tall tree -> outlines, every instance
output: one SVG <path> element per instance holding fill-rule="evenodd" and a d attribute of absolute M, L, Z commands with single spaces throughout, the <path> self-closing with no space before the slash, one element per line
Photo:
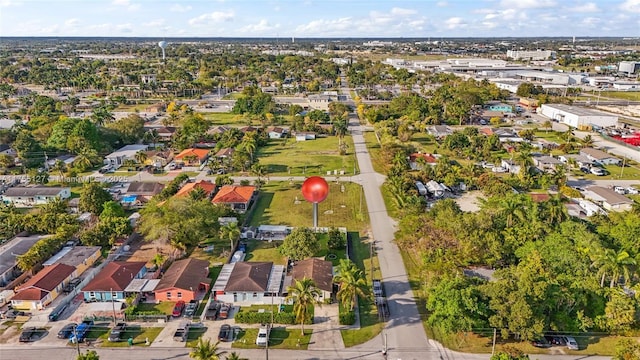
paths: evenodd
<path fill-rule="evenodd" d="M 231 222 L 221 227 L 219 232 L 220 234 L 220 238 L 224 240 L 225 239 L 230 241 L 230 251 L 233 251 L 234 247 L 234 242 L 238 240 L 240 237 L 241 232 L 238 226 L 237 222 Z"/>
<path fill-rule="evenodd" d="M 104 189 L 100 183 L 91 181 L 93 182 L 85 183 L 81 191 L 79 202 L 79 210 L 89 212 L 95 215 L 100 215 L 103 210 L 103 206 L 106 202 L 114 200 L 108 191 Z"/>
<path fill-rule="evenodd" d="M 369 293 L 369 289 L 363 272 L 354 263 L 347 259 L 341 259 L 337 269 L 337 273 L 334 278 L 334 282 L 339 284 L 339 289 L 337 296 L 343 307 L 353 310 L 358 296 L 363 297 L 367 296 Z"/>
<path fill-rule="evenodd" d="M 601 277 L 600 286 L 603 287 L 606 277 L 610 277 L 610 287 L 612 288 L 617 284 L 621 277 L 626 282 L 630 280 L 632 267 L 636 265 L 635 259 L 631 257 L 627 251 L 623 250 L 617 252 L 612 249 L 604 249 L 595 254 L 592 266 L 598 269 L 597 275 Z"/>
<path fill-rule="evenodd" d="M 293 286 L 289 286 L 287 289 L 288 295 L 286 300 L 294 302 L 294 312 L 297 320 L 301 325 L 301 333 L 304 337 L 304 324 L 310 314 L 310 307 L 315 304 L 319 305 L 320 303 L 318 299 L 320 295 L 320 291 L 316 286 L 314 281 L 308 278 L 304 278 L 296 281 Z"/>
<path fill-rule="evenodd" d="M 320 250 L 320 244 L 315 234 L 311 229 L 304 227 L 300 227 L 293 230 L 290 234 L 286 236 L 282 244 L 279 248 L 280 254 L 289 258 L 292 260 L 302 260 L 311 257 Z"/>

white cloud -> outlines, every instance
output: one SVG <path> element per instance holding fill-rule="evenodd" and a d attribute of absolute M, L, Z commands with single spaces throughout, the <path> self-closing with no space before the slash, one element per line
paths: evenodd
<path fill-rule="evenodd" d="M 0 8 L 2 7 L 6 7 L 22 5 L 22 3 L 18 1 L 10 0 L 0 0 Z"/>
<path fill-rule="evenodd" d="M 296 29 L 296 34 L 300 33 L 305 35 L 324 34 L 338 34 L 349 29 L 353 29 L 354 25 L 351 17 L 344 17 L 338 19 L 332 20 L 328 20 L 322 19 L 314 20 L 306 24 L 299 25 Z"/>
<path fill-rule="evenodd" d="M 133 32 L 133 29 L 131 24 L 127 23 L 123 24 L 119 24 L 115 27 L 117 31 L 124 33 L 129 33 Z"/>
<path fill-rule="evenodd" d="M 77 27 L 75 26 L 79 25 L 79 20 L 75 18 L 71 18 L 73 19 L 69 19 L 64 22 L 65 27 Z"/>
<path fill-rule="evenodd" d="M 182 13 L 190 11 L 192 8 L 193 7 L 189 5 L 185 6 L 179 4 L 175 4 L 171 6 L 169 10 L 172 12 L 177 12 Z"/>
<path fill-rule="evenodd" d="M 146 27 L 159 28 L 163 27 L 165 24 L 166 23 L 164 19 L 156 19 L 148 22 L 143 23 L 142 25 Z"/>
<path fill-rule="evenodd" d="M 597 12 L 601 11 L 600 10 L 596 4 L 591 2 L 590 3 L 586 3 L 570 8 L 570 11 L 582 13 Z"/>
<path fill-rule="evenodd" d="M 112 5 L 121 7 L 125 7 L 128 11 L 133 11 L 137 10 L 141 7 L 140 4 L 134 4 L 129 1 L 131 0 L 112 0 Z"/>
<path fill-rule="evenodd" d="M 407 9 L 395 7 L 391 9 L 390 13 L 393 15 L 402 16 L 406 16 L 413 15 L 417 13 L 417 11 L 412 9 Z"/>
<path fill-rule="evenodd" d="M 213 22 L 225 22 L 233 20 L 235 15 L 233 11 L 224 12 L 220 11 L 214 11 L 214 12 L 203 14 L 197 17 L 191 19 L 187 22 L 191 25 L 196 25 L 207 24 Z"/>
<path fill-rule="evenodd" d="M 546 8 L 558 6 L 557 5 L 556 1 L 552 0 L 501 0 L 500 7 L 508 9 L 527 9 Z"/>
<path fill-rule="evenodd" d="M 240 31 L 242 33 L 253 34 L 260 33 L 264 34 L 266 32 L 272 31 L 279 28 L 281 26 L 278 24 L 272 25 L 265 19 L 261 19 L 258 23 L 254 24 L 250 24 L 241 28 Z"/>
<path fill-rule="evenodd" d="M 441 7 L 445 7 L 449 6 L 448 2 L 446 1 L 439 1 L 436 5 L 436 6 Z"/>
<path fill-rule="evenodd" d="M 462 28 L 467 26 L 467 24 L 463 18 L 459 17 L 451 17 L 445 21 L 445 25 L 446 25 L 448 29 L 453 29 Z"/>
<path fill-rule="evenodd" d="M 620 10 L 636 13 L 640 13 L 640 0 L 627 0 L 625 1 L 619 5 Z"/>
<path fill-rule="evenodd" d="M 601 19 L 600 18 L 590 17 L 586 17 L 588 18 L 584 18 L 581 23 L 585 26 L 590 27 L 594 27 L 598 25 L 601 21 Z"/>

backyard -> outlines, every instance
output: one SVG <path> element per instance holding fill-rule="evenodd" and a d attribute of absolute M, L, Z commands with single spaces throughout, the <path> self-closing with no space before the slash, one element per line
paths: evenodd
<path fill-rule="evenodd" d="M 357 168 L 353 151 L 354 146 L 351 137 L 343 138 L 347 145 L 347 155 L 340 155 L 338 149 L 338 137 L 329 136 L 306 141 L 297 141 L 291 138 L 285 139 L 271 140 L 266 146 L 259 149 L 257 153 L 260 163 L 266 166 L 269 175 L 276 176 L 327 175 L 327 171 L 337 171 L 338 176 L 342 170 L 345 176 L 353 175 Z"/>
<path fill-rule="evenodd" d="M 250 223 L 251 226 L 257 226 L 261 224 L 284 225 L 296 227 L 305 226 L 309 227 L 313 226 L 312 217 L 312 205 L 304 200 L 300 189 L 302 183 L 288 182 L 270 182 L 261 188 L 260 195 L 256 203 Z M 329 182 L 330 189 L 327 199 L 319 205 L 319 226 L 345 227 L 350 230 L 361 230 L 367 225 L 368 221 L 366 202 L 360 185 L 348 182 Z"/>

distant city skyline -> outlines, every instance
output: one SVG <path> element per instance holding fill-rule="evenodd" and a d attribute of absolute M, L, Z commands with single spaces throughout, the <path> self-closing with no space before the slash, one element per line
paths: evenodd
<path fill-rule="evenodd" d="M 397 0 L 208 0 L 193 1 L 109 0 L 0 0 L 0 36 L 60 36 L 157 37 L 264 37 L 268 38 L 349 37 L 418 37 L 422 38 L 457 37 L 599 37 L 640 37 L 640 0 L 411 0 L 407 1 Z"/>

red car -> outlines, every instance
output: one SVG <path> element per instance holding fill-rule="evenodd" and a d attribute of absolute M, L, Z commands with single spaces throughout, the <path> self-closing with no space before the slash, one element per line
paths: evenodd
<path fill-rule="evenodd" d="M 172 313 L 173 317 L 180 317 L 185 308 L 185 302 L 183 301 L 178 301 L 174 307 L 174 308 Z"/>

